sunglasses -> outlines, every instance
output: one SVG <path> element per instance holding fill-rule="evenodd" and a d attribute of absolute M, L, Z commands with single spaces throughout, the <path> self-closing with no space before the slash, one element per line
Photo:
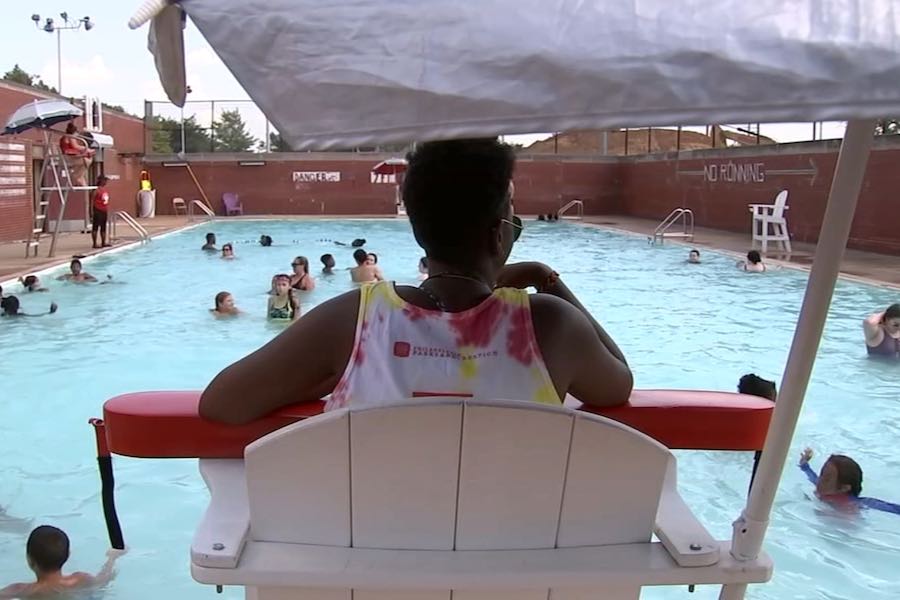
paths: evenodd
<path fill-rule="evenodd" d="M 516 242 L 520 237 L 524 227 L 523 223 L 520 217 L 513 215 L 511 220 L 505 219 L 500 220 L 512 226 L 513 230 L 513 241 Z"/>

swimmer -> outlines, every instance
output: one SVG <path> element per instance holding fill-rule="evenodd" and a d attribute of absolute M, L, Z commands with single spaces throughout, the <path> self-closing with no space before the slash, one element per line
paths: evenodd
<path fill-rule="evenodd" d="M 216 235 L 210 232 L 205 235 L 206 242 L 201 249 L 205 251 L 210 251 L 215 252 L 219 250 L 216 247 Z"/>
<path fill-rule="evenodd" d="M 764 272 L 767 270 L 767 266 L 763 262 L 760 254 L 757 250 L 752 250 L 747 253 L 745 261 L 740 261 L 736 264 L 737 268 L 741 269 L 747 272 Z"/>
<path fill-rule="evenodd" d="M 99 587 L 109 582 L 114 576 L 113 567 L 116 559 L 126 551 L 111 549 L 107 551 L 107 560 L 96 576 L 83 572 L 74 572 L 68 575 L 62 574 L 62 568 L 69 557 L 69 538 L 61 529 L 47 525 L 42 525 L 31 531 L 26 544 L 26 557 L 28 565 L 36 576 L 36 582 L 12 584 L 0 590 L 0 599 L 25 598 L 55 596 L 74 590 Z"/>
<path fill-rule="evenodd" d="M 687 262 L 691 264 L 698 264 L 701 262 L 700 257 L 700 252 L 695 249 L 690 249 L 688 257 Z"/>
<path fill-rule="evenodd" d="M 268 303 L 267 318 L 271 320 L 288 321 L 295 321 L 300 317 L 301 311 L 299 302 L 293 293 L 291 286 L 291 276 L 284 274 L 279 274 L 274 277 L 275 294 L 269 297 Z"/>
<path fill-rule="evenodd" d="M 222 246 L 222 251 L 221 258 L 226 260 L 230 260 L 235 258 L 233 247 L 232 243 L 227 243 Z"/>
<path fill-rule="evenodd" d="M 309 273 L 309 264 L 308 259 L 304 256 L 297 256 L 291 263 L 293 274 L 291 277 L 291 288 L 302 291 L 312 291 L 315 287 L 316 281 Z"/>
<path fill-rule="evenodd" d="M 351 279 L 354 283 L 367 283 L 384 280 L 383 274 L 378 266 L 374 264 L 369 264 L 369 255 L 362 249 L 358 249 L 353 253 L 353 257 L 357 264 L 357 266 L 350 269 Z"/>
<path fill-rule="evenodd" d="M 775 382 L 764 379 L 754 374 L 746 374 L 739 379 L 738 388 L 738 393 L 760 397 L 775 402 L 777 397 L 777 391 Z M 762 452 L 758 450 L 754 454 L 753 464 L 751 474 L 751 485 L 755 478 Z"/>
<path fill-rule="evenodd" d="M 900 359 L 900 303 L 889 306 L 884 312 L 873 314 L 866 318 L 863 323 L 867 353 L 871 356 Z"/>
<path fill-rule="evenodd" d="M 419 271 L 418 279 L 421 281 L 428 279 L 428 258 L 424 256 L 420 258 L 418 265 L 418 273 Z"/>
<path fill-rule="evenodd" d="M 56 312 L 59 306 L 54 302 L 51 302 L 48 313 L 32 314 L 21 312 L 19 299 L 15 296 L 11 295 L 0 300 L 0 316 L 9 317 L 34 317 L 43 316 L 46 314 L 52 314 Z"/>
<path fill-rule="evenodd" d="M 222 291 L 217 294 L 214 299 L 215 307 L 209 311 L 217 318 L 233 316 L 240 314 L 241 311 L 235 306 L 233 295 L 226 291 Z"/>
<path fill-rule="evenodd" d="M 83 271 L 83 267 L 80 259 L 74 258 L 70 263 L 70 273 L 59 276 L 56 280 L 64 280 L 79 283 L 95 282 L 98 280 L 92 275 Z"/>
<path fill-rule="evenodd" d="M 351 247 L 356 248 L 360 248 L 364 246 L 366 244 L 367 240 L 363 238 L 356 238 L 358 239 L 354 239 L 351 243 Z"/>
<path fill-rule="evenodd" d="M 273 241 L 270 235 L 262 234 L 259 240 L 259 244 L 264 247 L 268 247 L 272 246 Z"/>
<path fill-rule="evenodd" d="M 19 280 L 25 288 L 25 291 L 30 292 L 45 292 L 50 291 L 46 288 L 42 287 L 38 276 L 34 275 L 29 275 Z"/>
<path fill-rule="evenodd" d="M 377 265 L 378 261 L 378 257 L 377 254 L 373 253 L 368 253 L 367 255 L 367 259 L 366 264 L 371 265 Z"/>
<path fill-rule="evenodd" d="M 538 221 L 544 221 L 548 220 L 544 214 L 542 213 L 543 214 L 539 214 L 537 218 Z"/>
<path fill-rule="evenodd" d="M 324 254 L 319 258 L 323 265 L 322 273 L 325 275 L 330 275 L 334 274 L 334 270 L 336 263 L 333 255 L 329 254 Z"/>
<path fill-rule="evenodd" d="M 819 499 L 837 508 L 845 510 L 849 509 L 868 508 L 896 514 L 900 514 L 900 505 L 895 504 L 878 499 L 860 496 L 862 489 L 863 473 L 861 468 L 857 462 L 848 456 L 836 454 L 831 455 L 823 465 L 818 475 L 808 465 L 813 456 L 812 448 L 806 448 L 801 454 L 799 465 L 810 481 L 816 486 L 815 493 Z"/>

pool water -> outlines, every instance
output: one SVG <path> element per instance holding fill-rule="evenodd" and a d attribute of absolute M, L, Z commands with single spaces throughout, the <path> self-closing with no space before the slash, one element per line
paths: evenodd
<path fill-rule="evenodd" d="M 93 434 L 86 420 L 101 413 L 102 401 L 114 395 L 138 390 L 200 389 L 223 367 L 260 346 L 283 328 L 265 321 L 266 294 L 272 274 L 289 271 L 292 257 L 306 255 L 317 272 L 321 253 L 334 253 L 340 270 L 352 266 L 351 250 L 327 241 L 365 237 L 388 278 L 415 284 L 420 251 L 405 220 L 324 220 L 320 221 L 220 221 L 155 240 L 148 245 L 86 260 L 84 269 L 102 278 L 113 274 L 113 285 L 78 285 L 51 281 L 56 272 L 42 276 L 50 293 L 19 295 L 26 311 L 39 312 L 53 299 L 61 305 L 57 315 L 0 322 L 2 398 L 0 405 L 0 504 L 9 516 L 34 520 L 25 523 L 0 517 L 0 584 L 28 579 L 23 542 L 30 526 L 49 522 L 67 531 L 73 543 L 69 569 L 95 571 L 108 543 L 102 518 Z M 734 390 L 740 375 L 749 372 L 780 380 L 806 281 L 806 273 L 783 269 L 762 275 L 736 271 L 732 257 L 703 250 L 702 265 L 685 265 L 685 246 L 651 247 L 645 239 L 568 223 L 528 222 L 512 260 L 540 260 L 554 267 L 622 347 L 635 373 L 636 386 Z M 864 494 L 900 503 L 900 459 L 897 454 L 900 365 L 867 360 L 860 322 L 866 314 L 898 300 L 899 292 L 850 282 L 839 283 L 792 452 L 795 457 L 806 444 L 816 449 L 815 469 L 829 453 L 851 453 L 865 470 Z M 752 588 L 747 597 L 894 600 L 900 596 L 900 516 L 868 511 L 854 518 L 839 517 L 812 499 L 812 487 L 791 460 L 780 489 L 766 546 L 777 564 L 773 583 Z M 212 597 L 213 590 L 194 583 L 189 574 L 189 542 L 208 499 L 194 460 L 136 460 L 116 457 L 117 505 L 130 553 L 120 560 L 118 577 L 96 597 L 136 600 Z M 716 537 L 726 540 L 745 500 L 751 460 L 749 454 L 681 452 L 680 486 L 689 503 Z M 316 291 L 302 296 L 304 310 L 352 287 L 344 270 L 329 278 L 319 276 Z M 209 313 L 215 293 L 229 290 L 246 314 L 234 320 L 214 320 Z M 199 250 L 206 231 L 216 231 L 219 243 L 234 241 L 237 259 L 229 262 Z M 717 588 L 700 588 L 690 597 L 685 589 L 645 590 L 645 598 L 714 598 Z M 255 243 L 261 233 L 272 235 L 276 244 L 266 249 Z M 223 598 L 242 598 L 240 589 L 226 589 Z M 18 285 L 4 285 L 6 293 L 17 293 Z"/>

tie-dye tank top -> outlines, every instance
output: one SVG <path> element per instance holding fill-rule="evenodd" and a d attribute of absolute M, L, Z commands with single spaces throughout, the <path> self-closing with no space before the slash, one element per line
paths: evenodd
<path fill-rule="evenodd" d="M 559 404 L 560 400 L 540 353 L 533 330 L 529 298 L 526 291 L 510 288 L 497 289 L 482 303 L 463 312 L 451 313 L 420 308 L 405 301 L 397 293 L 392 282 L 379 282 L 362 286 L 354 347 L 345 372 L 327 402 L 326 410 L 363 405 L 379 405 L 409 398 L 435 396 L 457 396 L 481 399 L 507 399 Z"/>

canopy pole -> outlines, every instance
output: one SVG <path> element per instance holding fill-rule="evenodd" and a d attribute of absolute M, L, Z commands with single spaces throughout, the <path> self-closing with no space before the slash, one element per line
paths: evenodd
<path fill-rule="evenodd" d="M 874 133 L 875 119 L 849 121 L 841 146 L 812 267 L 782 381 L 782 385 L 762 454 L 757 475 L 751 488 L 747 504 L 741 515 L 734 523 L 731 553 L 737 560 L 755 560 L 760 553 L 777 489 L 798 419 L 822 334 L 864 176 Z M 743 600 L 747 584 L 723 585 L 719 600 Z"/>

